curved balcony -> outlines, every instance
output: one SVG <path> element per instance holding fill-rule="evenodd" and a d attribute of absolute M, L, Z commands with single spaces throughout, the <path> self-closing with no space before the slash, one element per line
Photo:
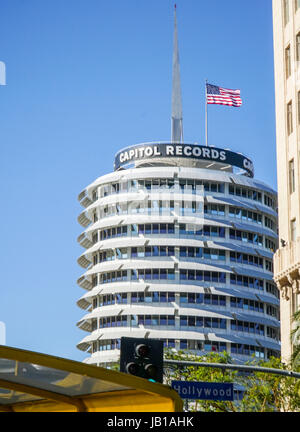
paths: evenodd
<path fill-rule="evenodd" d="M 207 294 L 239 298 L 254 301 L 259 301 L 277 307 L 279 306 L 279 299 L 272 294 L 258 292 L 242 287 L 233 287 L 229 285 L 225 286 L 222 283 L 219 287 L 211 285 L 210 287 L 189 283 L 177 283 L 175 282 L 167 284 L 158 287 L 156 283 L 152 283 L 152 281 L 148 281 L 144 283 L 140 281 L 134 282 L 128 281 L 130 282 L 122 282 L 118 283 L 117 288 L 115 283 L 110 283 L 102 285 L 98 285 L 86 293 L 77 301 L 77 305 L 84 310 L 88 309 L 91 305 L 94 298 L 105 295 L 112 294 L 129 294 L 137 292 L 142 293 L 146 292 L 151 293 L 155 292 L 159 289 L 160 292 L 172 292 L 176 295 L 185 294 Z M 237 312 L 237 309 L 229 309 L 233 313 Z M 247 313 L 251 313 L 251 311 L 247 309 Z"/>
<path fill-rule="evenodd" d="M 136 328 L 122 327 L 124 328 L 112 329 L 100 329 L 95 331 L 81 340 L 77 346 L 81 351 L 87 351 L 91 346 L 93 342 L 118 339 L 124 336 L 127 337 L 131 337 L 163 339 L 171 339 L 179 342 L 182 340 L 193 340 L 201 342 L 208 341 L 212 343 L 217 342 L 225 343 L 231 345 L 232 343 L 239 344 L 246 344 L 258 347 L 265 347 L 276 351 L 280 350 L 280 343 L 273 339 L 263 336 L 246 334 L 241 332 L 225 331 L 221 333 L 210 331 L 206 332 L 193 330 L 183 330 L 151 328 Z M 114 355 L 119 356 L 120 352 L 118 349 L 114 349 L 107 352 L 108 356 Z M 92 356 L 95 360 L 100 354 L 100 351 L 95 351 Z M 101 360 L 103 361 L 103 357 L 101 356 Z"/>
<path fill-rule="evenodd" d="M 87 268 L 93 263 L 88 259 L 86 258 L 85 254 L 84 254 L 80 256 L 77 261 L 79 265 L 83 268 Z"/>
<path fill-rule="evenodd" d="M 93 242 L 90 239 L 85 232 L 80 235 L 79 236 L 77 240 L 79 244 L 83 247 L 87 249 L 93 246 Z"/>
<path fill-rule="evenodd" d="M 79 194 L 78 199 L 81 205 L 85 208 L 86 208 L 93 203 L 93 201 L 89 196 L 87 190 L 85 189 Z"/>
<path fill-rule="evenodd" d="M 84 210 L 78 217 L 78 221 L 81 226 L 85 227 L 89 226 L 92 222 L 92 221 L 87 215 L 87 210 Z"/>
<path fill-rule="evenodd" d="M 85 277 L 85 275 L 81 276 L 77 281 L 77 284 L 81 287 L 87 290 L 91 290 L 92 288 L 92 284 L 90 280 Z"/>

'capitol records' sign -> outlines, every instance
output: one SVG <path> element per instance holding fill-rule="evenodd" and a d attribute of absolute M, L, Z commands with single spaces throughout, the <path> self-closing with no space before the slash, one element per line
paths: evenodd
<path fill-rule="evenodd" d="M 116 170 L 123 166 L 127 165 L 134 161 L 145 159 L 176 157 L 200 160 L 205 160 L 213 162 L 217 162 L 234 166 L 245 170 L 250 177 L 254 177 L 254 170 L 252 161 L 241 154 L 226 150 L 213 147 L 203 146 L 191 144 L 159 143 L 153 143 L 149 144 L 143 144 L 132 146 L 122 150 L 116 154 L 114 168 Z"/>

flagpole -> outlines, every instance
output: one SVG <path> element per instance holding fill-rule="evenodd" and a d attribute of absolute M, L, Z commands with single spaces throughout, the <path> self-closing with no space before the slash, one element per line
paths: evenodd
<path fill-rule="evenodd" d="M 207 103 L 207 81 L 206 79 L 205 88 L 205 136 L 206 146 L 208 146 L 208 120 Z"/>

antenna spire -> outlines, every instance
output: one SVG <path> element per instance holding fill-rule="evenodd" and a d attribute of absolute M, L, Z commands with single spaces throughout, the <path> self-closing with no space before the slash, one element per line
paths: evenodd
<path fill-rule="evenodd" d="M 172 103 L 171 138 L 172 142 L 183 142 L 183 134 L 182 111 L 181 88 L 180 81 L 180 66 L 179 62 L 178 39 L 177 30 L 176 7 L 175 3 L 174 12 L 174 31 L 173 54 L 173 72 L 172 95 Z"/>

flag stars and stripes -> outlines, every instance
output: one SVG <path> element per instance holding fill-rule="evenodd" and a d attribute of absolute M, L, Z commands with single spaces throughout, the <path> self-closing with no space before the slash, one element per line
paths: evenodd
<path fill-rule="evenodd" d="M 207 104 L 217 104 L 230 106 L 239 107 L 242 105 L 242 100 L 240 94 L 240 90 L 236 90 L 224 88 L 210 84 L 206 84 L 206 100 Z"/>

